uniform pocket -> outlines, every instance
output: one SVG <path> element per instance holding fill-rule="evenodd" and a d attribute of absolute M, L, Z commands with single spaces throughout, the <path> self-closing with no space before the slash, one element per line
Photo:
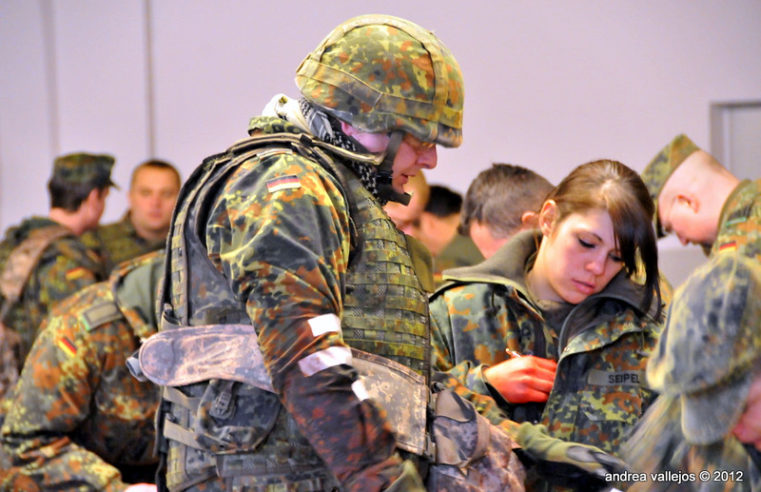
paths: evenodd
<path fill-rule="evenodd" d="M 255 449 L 268 435 L 276 422 L 281 406 L 277 395 L 242 383 L 226 380 L 214 379 L 209 382 L 201 398 L 197 408 L 194 429 L 196 441 L 209 450 L 216 453 L 227 453 Z"/>

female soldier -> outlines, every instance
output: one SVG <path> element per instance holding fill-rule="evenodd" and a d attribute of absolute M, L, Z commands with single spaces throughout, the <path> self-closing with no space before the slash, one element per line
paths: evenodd
<path fill-rule="evenodd" d="M 657 266 L 657 244 L 652 226 L 653 204 L 643 183 L 636 173 L 617 161 L 601 160 L 578 166 L 549 195 L 539 211 L 539 230 L 523 232 L 502 247 L 496 254 L 479 265 L 444 272 L 447 283 L 432 296 L 434 367 L 458 377 L 474 392 L 493 396 L 512 420 L 543 423 L 552 437 L 594 445 L 615 454 L 628 428 L 639 418 L 652 396 L 643 377 L 646 360 L 658 336 L 661 305 Z M 630 280 L 641 262 L 645 271 L 644 286 Z"/>

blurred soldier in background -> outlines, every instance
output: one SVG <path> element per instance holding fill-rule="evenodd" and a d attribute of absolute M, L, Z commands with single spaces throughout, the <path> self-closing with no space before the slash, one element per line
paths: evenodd
<path fill-rule="evenodd" d="M 106 270 L 110 271 L 118 264 L 130 259 L 164 247 L 173 209 L 181 184 L 180 174 L 174 166 L 161 160 L 148 160 L 137 166 L 133 171 L 128 196 L 129 208 L 120 221 L 104 225 L 82 235 L 82 241 L 102 257 Z"/>
<path fill-rule="evenodd" d="M 761 180 L 741 180 L 736 177 L 712 156 L 699 148 L 686 135 L 678 135 L 656 155 L 643 172 L 642 176 L 656 204 L 656 228 L 660 238 L 673 231 L 683 244 L 693 243 L 701 245 L 705 253 L 712 256 L 720 251 L 738 250 L 744 255 L 761 260 Z"/>
<path fill-rule="evenodd" d="M 126 490 L 132 492 L 156 490 L 155 486 L 144 482 L 154 482 L 157 461 L 153 449 L 155 435 L 153 422 L 159 398 L 158 388 L 150 382 L 139 382 L 130 375 L 125 362 L 156 329 L 154 312 L 157 282 L 163 272 L 163 254 L 152 253 L 121 265 L 113 271 L 108 281 L 87 287 L 54 308 L 34 344 L 17 386 L 9 394 L 10 405 L 1 431 L 3 448 L 10 465 L 4 474 L 2 490 Z"/>
<path fill-rule="evenodd" d="M 631 491 L 761 491 L 761 452 L 751 445 L 743 445 L 732 432 L 740 420 L 752 386 L 757 386 L 761 376 L 761 264 L 735 252 L 716 255 L 706 264 L 698 268 L 676 292 L 668 314 L 667 324 L 647 366 L 647 378 L 653 388 L 661 393 L 638 425 L 622 452 L 636 473 L 645 473 L 648 480 L 636 482 Z"/>
<path fill-rule="evenodd" d="M 458 230 L 462 200 L 461 195 L 446 187 L 439 185 L 432 185 L 430 189 L 430 195 L 419 220 L 419 226 L 413 234 L 426 246 L 433 256 L 434 280 L 438 285 L 441 281 L 441 274 L 445 269 L 473 265 L 483 261 L 483 257 L 471 238 L 466 234 L 460 234 Z"/>
<path fill-rule="evenodd" d="M 522 230 L 536 228 L 538 212 L 545 198 L 554 187 L 548 180 L 529 169 L 518 165 L 494 163 L 491 168 L 481 171 L 471 183 L 466 193 L 463 203 L 460 224 L 460 232 L 469 235 L 485 258 L 489 258 L 514 235 Z"/>
<path fill-rule="evenodd" d="M 85 286 L 106 278 L 103 266 L 78 238 L 85 232 L 96 227 L 105 207 L 106 198 L 112 185 L 111 176 L 114 158 L 108 155 L 77 153 L 55 158 L 52 176 L 48 184 L 50 199 L 50 210 L 47 217 L 34 216 L 7 230 L 0 246 L 0 328 L 4 325 L 6 329 L 0 329 L 3 351 L 13 347 L 13 354 L 3 355 L 1 394 L 13 383 L 42 322 L 52 305 Z M 10 363 L 15 358 L 16 366 Z"/>

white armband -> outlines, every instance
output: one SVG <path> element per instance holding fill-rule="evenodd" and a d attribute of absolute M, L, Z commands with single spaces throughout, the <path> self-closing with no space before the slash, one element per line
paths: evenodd
<path fill-rule="evenodd" d="M 343 364 L 352 366 L 352 355 L 351 350 L 347 347 L 340 347 L 336 346 L 315 352 L 305 357 L 298 361 L 299 367 L 304 375 L 309 377 L 318 372 L 328 368 Z"/>
<path fill-rule="evenodd" d="M 318 337 L 326 333 L 333 332 L 341 332 L 341 327 L 340 320 L 338 316 L 332 313 L 314 317 L 308 320 L 308 323 L 314 337 Z"/>

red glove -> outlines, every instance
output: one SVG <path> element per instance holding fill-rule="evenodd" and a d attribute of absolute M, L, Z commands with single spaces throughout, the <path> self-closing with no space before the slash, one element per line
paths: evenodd
<path fill-rule="evenodd" d="M 503 397 L 509 402 L 515 404 L 530 402 L 546 402 L 553 386 L 557 364 L 554 360 L 533 356 L 521 356 L 506 360 L 484 370 L 484 375 L 487 381 L 498 390 Z"/>

